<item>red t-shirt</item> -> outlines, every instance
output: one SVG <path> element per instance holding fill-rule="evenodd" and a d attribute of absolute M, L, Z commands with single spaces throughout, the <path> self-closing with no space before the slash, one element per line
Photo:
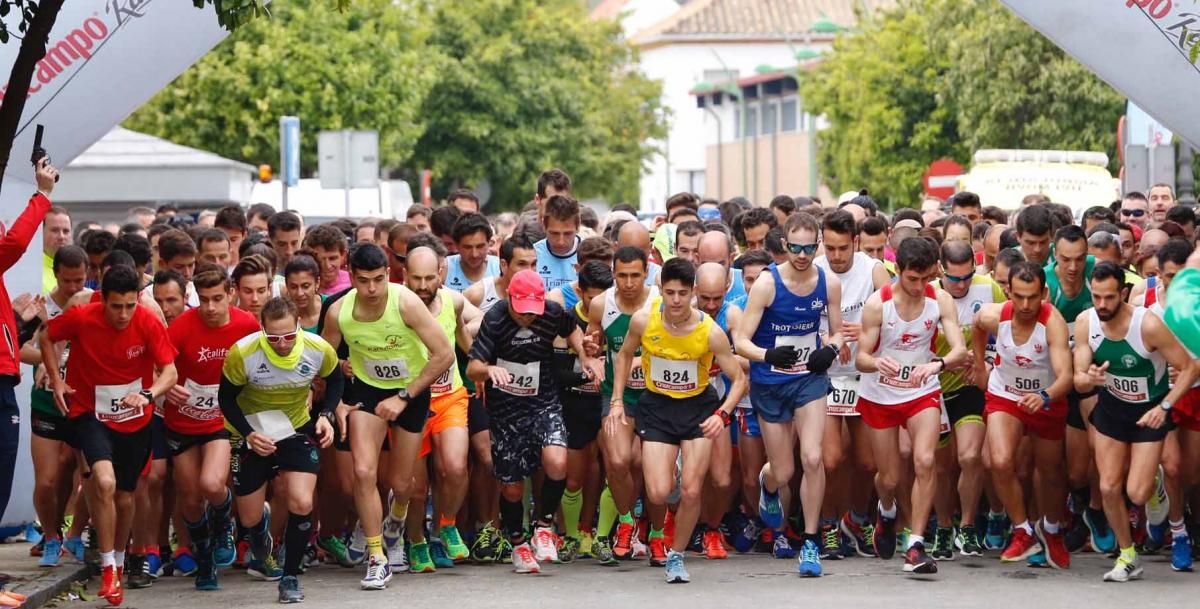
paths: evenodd
<path fill-rule="evenodd" d="M 48 336 L 51 341 L 71 340 L 71 358 L 67 368 L 66 382 L 75 392 L 69 399 L 69 417 L 94 416 L 115 431 L 126 433 L 137 431 L 149 423 L 154 411 L 153 404 L 138 409 L 122 408 L 118 404 L 129 393 L 148 388 L 152 385 L 155 368 L 166 366 L 174 361 L 176 353 L 168 338 L 166 328 L 153 312 L 142 305 L 137 306 L 129 325 L 124 330 L 117 330 L 106 320 L 103 303 L 77 306 L 48 322 Z"/>
<path fill-rule="evenodd" d="M 168 328 L 169 339 L 178 353 L 175 361 L 179 377 L 177 383 L 188 389 L 191 395 L 187 403 L 177 404 L 168 399 L 165 404 L 165 424 L 171 430 L 181 434 L 201 435 L 219 432 L 224 428 L 224 420 L 216 399 L 223 366 L 229 347 L 242 338 L 261 329 L 253 314 L 230 306 L 230 322 L 219 328 L 211 328 L 206 325 L 196 309 L 187 310 L 173 321 Z"/>

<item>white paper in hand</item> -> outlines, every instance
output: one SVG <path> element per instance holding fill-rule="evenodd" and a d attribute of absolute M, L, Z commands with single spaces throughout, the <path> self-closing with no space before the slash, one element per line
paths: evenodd
<path fill-rule="evenodd" d="M 269 410 L 247 415 L 247 420 L 255 431 L 264 435 L 275 442 L 284 440 L 296 434 L 289 417 L 281 410 Z"/>

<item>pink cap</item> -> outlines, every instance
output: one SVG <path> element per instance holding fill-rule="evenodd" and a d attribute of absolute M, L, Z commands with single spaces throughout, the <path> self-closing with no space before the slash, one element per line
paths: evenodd
<path fill-rule="evenodd" d="M 544 313 L 546 291 L 541 277 L 536 271 L 527 269 L 517 273 L 510 282 L 508 289 L 509 302 L 510 306 L 516 313 L 540 315 Z"/>

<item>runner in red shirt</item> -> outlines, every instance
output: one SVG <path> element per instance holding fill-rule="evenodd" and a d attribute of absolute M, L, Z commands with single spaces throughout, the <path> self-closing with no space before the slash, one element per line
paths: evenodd
<path fill-rule="evenodd" d="M 234 523 L 231 516 L 231 495 L 227 485 L 231 448 L 217 399 L 222 367 L 229 347 L 242 338 L 259 330 L 261 326 L 252 314 L 230 306 L 233 298 L 232 283 L 222 267 L 211 264 L 202 264 L 196 270 L 192 281 L 200 305 L 183 313 L 172 322 L 168 329 L 170 340 L 177 352 L 178 382 L 167 394 L 165 413 L 167 443 L 173 463 L 178 505 L 191 537 L 198 565 L 195 584 L 199 590 L 217 590 L 217 568 L 231 565 L 234 558 Z"/>
<path fill-rule="evenodd" d="M 72 308 L 50 322 L 40 339 L 44 364 L 47 370 L 59 369 L 58 355 L 52 345 L 58 341 L 71 340 L 73 347 L 66 380 L 50 374 L 50 382 L 57 407 L 70 418 L 71 445 L 82 453 L 92 472 L 86 489 L 101 556 L 102 582 L 100 594 L 114 606 L 124 599 L 120 579 L 125 552 L 113 550 L 117 539 L 127 541 L 134 513 L 133 496 L 139 477 L 150 458 L 150 422 L 153 412 L 152 401 L 176 384 L 175 351 L 161 322 L 150 310 L 137 304 L 141 276 L 132 268 L 117 266 L 110 269 L 102 281 L 103 302 Z"/>

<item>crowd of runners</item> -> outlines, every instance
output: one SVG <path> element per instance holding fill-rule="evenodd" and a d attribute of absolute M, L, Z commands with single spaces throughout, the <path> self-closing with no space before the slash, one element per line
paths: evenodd
<path fill-rule="evenodd" d="M 570 178 L 559 169 L 543 172 L 523 213 L 483 216 L 474 193 L 456 190 L 442 207 L 413 206 L 404 220 L 341 219 L 317 225 L 262 204 L 185 215 L 170 207 L 134 209 L 125 225 L 101 225 L 51 205 L 53 181 L 42 167 L 40 189 L 8 237 L 28 240 L 43 223 L 45 292 L 13 298 L 20 361 L 33 379 L 30 453 L 37 477 L 34 501 L 44 536 L 33 559 L 48 568 L 98 552 L 102 597 L 112 604 L 168 573 L 194 578 L 197 590 L 215 590 L 222 578 L 249 576 L 278 583 L 279 602 L 303 601 L 299 577 L 311 567 L 362 569 L 361 589 L 382 590 L 397 572 L 428 573 L 472 563 L 509 563 L 517 573 L 536 573 L 555 562 L 606 566 L 639 560 L 664 568 L 667 583 L 689 582 L 684 560 L 753 553 L 793 560 L 800 576 L 818 577 L 844 559 L 894 559 L 906 573 L 934 574 L 939 562 L 967 558 L 1067 568 L 1076 552 L 1099 552 L 1116 561 L 1102 579 L 1121 582 L 1143 576 L 1142 554 L 1165 553 L 1174 571 L 1191 570 L 1200 520 L 1200 369 L 1162 320 L 1166 292 L 1195 249 L 1196 215 L 1163 185 L 1081 213 L 1032 195 L 1018 210 L 1000 210 L 965 192 L 886 215 L 865 190 L 828 202 L 780 195 L 765 205 L 676 194 L 652 220 L 620 205 L 601 217 L 572 198 Z"/>

